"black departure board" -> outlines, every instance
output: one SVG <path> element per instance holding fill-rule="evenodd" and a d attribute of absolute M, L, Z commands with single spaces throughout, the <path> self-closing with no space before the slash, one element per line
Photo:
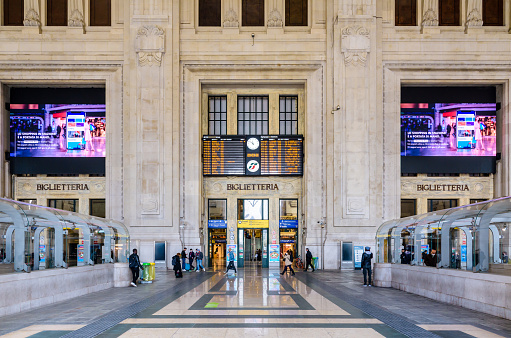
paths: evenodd
<path fill-rule="evenodd" d="M 256 175 L 268 176 L 275 175 L 303 175 L 303 136 L 278 136 L 274 135 L 258 136 L 231 136 L 203 136 L 203 176 L 227 176 L 231 175 L 235 176 Z"/>
<path fill-rule="evenodd" d="M 203 136 L 203 175 L 245 175 L 245 136 Z"/>
<path fill-rule="evenodd" d="M 261 136 L 261 175 L 303 175 L 303 137 L 299 136 L 288 137 L 276 136 Z"/>

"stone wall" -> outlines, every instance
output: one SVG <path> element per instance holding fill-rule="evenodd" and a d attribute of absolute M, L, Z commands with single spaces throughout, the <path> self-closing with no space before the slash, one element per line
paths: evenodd
<path fill-rule="evenodd" d="M 460 306 L 511 320 L 511 277 L 492 274 L 476 273 L 469 271 L 446 269 L 439 269 L 431 267 L 383 263 L 375 264 L 374 282 L 375 286 L 390 287 L 416 294 L 439 301 Z"/>
<path fill-rule="evenodd" d="M 13 273 L 0 275 L 0 287 L 3 296 L 0 299 L 0 316 L 18 313 L 34 308 L 66 300 L 113 287 L 128 287 L 131 279 L 131 274 L 127 263 L 116 263 L 114 264 L 103 264 L 91 266 L 78 267 L 74 267 L 67 269 L 52 269 L 37 271 L 30 273 Z"/>

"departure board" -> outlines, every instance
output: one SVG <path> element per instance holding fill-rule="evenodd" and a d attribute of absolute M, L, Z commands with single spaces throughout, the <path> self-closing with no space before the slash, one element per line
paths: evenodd
<path fill-rule="evenodd" d="M 261 136 L 261 175 L 303 175 L 303 137 L 299 136 L 290 137 L 274 136 Z"/>
<path fill-rule="evenodd" d="M 303 175 L 303 137 L 299 135 L 295 136 L 278 136 L 274 135 L 258 136 L 203 136 L 203 176 L 234 176 L 257 175 L 267 176 L 276 175 Z"/>
<path fill-rule="evenodd" d="M 203 136 L 203 175 L 245 175 L 245 136 Z"/>

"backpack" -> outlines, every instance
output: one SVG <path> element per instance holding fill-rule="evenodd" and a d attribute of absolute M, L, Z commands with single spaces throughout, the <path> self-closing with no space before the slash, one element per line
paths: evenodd
<path fill-rule="evenodd" d="M 177 261 L 176 256 L 173 256 L 172 259 L 172 264 L 174 267 L 177 263 Z"/>

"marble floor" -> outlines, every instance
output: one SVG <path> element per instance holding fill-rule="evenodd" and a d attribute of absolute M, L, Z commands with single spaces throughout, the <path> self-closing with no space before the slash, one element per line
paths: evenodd
<path fill-rule="evenodd" d="M 26 313 L 0 318 L 0 336 L 5 337 L 194 337 L 386 337 L 511 337 L 511 326 L 507 320 L 436 302 L 397 290 L 361 286 L 361 272 L 317 271 L 313 273 L 297 272 L 296 276 L 280 275 L 278 271 L 256 267 L 240 269 L 237 274 L 224 275 L 221 271 L 196 272 L 186 272 L 183 279 L 174 279 L 171 271 L 158 271 L 155 283 L 141 285 L 137 288 L 118 288 L 102 291 L 65 302 L 33 310 Z M 467 316 L 466 322 L 460 316 Z"/>

